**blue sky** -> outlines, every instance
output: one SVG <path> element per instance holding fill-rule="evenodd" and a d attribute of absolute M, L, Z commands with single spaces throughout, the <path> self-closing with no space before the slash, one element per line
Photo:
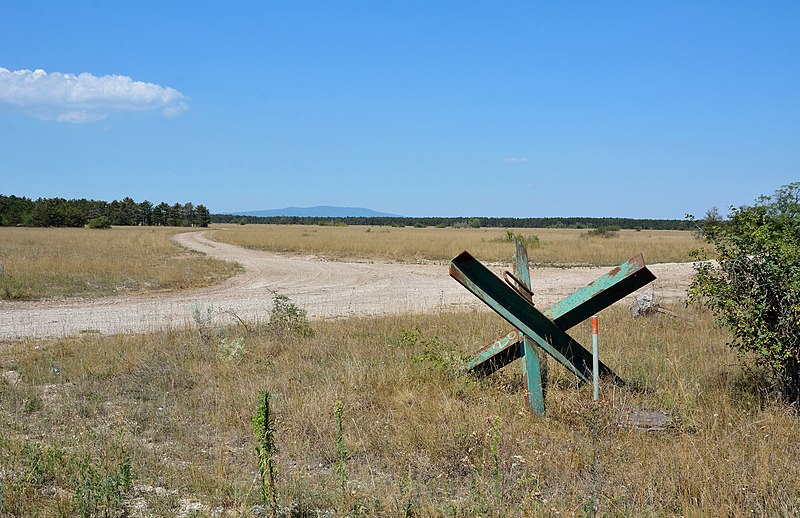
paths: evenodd
<path fill-rule="evenodd" d="M 205 203 L 213 212 L 319 205 L 359 206 L 409 216 L 599 216 L 681 218 L 686 212 L 702 215 L 708 207 L 744 204 L 800 177 L 800 4 L 796 2 L 349 2 L 4 2 L 0 6 L 0 194 L 75 197 Z"/>

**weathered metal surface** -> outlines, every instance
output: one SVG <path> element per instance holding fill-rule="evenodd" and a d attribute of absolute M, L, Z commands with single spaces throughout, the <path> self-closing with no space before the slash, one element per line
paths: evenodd
<path fill-rule="evenodd" d="M 464 252 L 451 261 L 449 274 L 520 331 L 531 338 L 541 347 L 583 381 L 588 381 L 590 374 L 587 375 L 585 364 L 591 364 L 591 357 L 584 349 L 556 327 L 553 323 L 513 289 L 499 279 L 467 252 Z"/>
<path fill-rule="evenodd" d="M 592 355 L 576 341 L 568 335 L 515 290 L 503 282 L 466 251 L 451 261 L 450 275 L 483 301 L 516 328 L 531 339 L 540 347 L 583 381 L 590 381 L 592 373 Z M 600 362 L 600 374 L 619 379 L 610 368 Z"/>
<path fill-rule="evenodd" d="M 585 320 L 594 314 L 616 302 L 645 285 L 656 279 L 655 275 L 647 269 L 641 254 L 616 267 L 588 285 L 580 289 L 549 308 L 543 313 L 553 320 L 560 329 L 566 330 Z"/>
<path fill-rule="evenodd" d="M 526 402 L 531 411 L 539 415 L 544 415 L 545 407 L 546 359 L 540 355 L 539 350 L 530 338 L 523 335 L 522 346 L 522 372 L 526 387 Z M 528 264 L 527 247 L 515 238 L 514 269 L 515 276 L 511 276 L 517 287 L 516 291 L 533 306 L 533 295 Z"/>
<path fill-rule="evenodd" d="M 543 416 L 545 412 L 545 390 L 546 380 L 543 375 L 547 371 L 542 369 L 542 365 L 544 358 L 539 355 L 539 348 L 535 346 L 534 341 L 524 335 L 522 345 L 522 364 L 524 380 L 526 385 L 526 402 L 529 409 L 534 413 L 538 415 Z"/>
<path fill-rule="evenodd" d="M 514 275 L 507 271 L 504 271 L 503 273 L 505 281 L 521 295 L 532 302 L 533 293 L 529 286 L 528 286 Z M 515 265 L 515 272 L 519 265 L 519 260 L 516 260 Z M 529 279 L 529 272 L 528 277 Z"/>
<path fill-rule="evenodd" d="M 481 376 L 486 376 L 506 365 L 521 357 L 522 353 L 521 335 L 516 329 L 507 334 L 477 351 L 465 365 L 464 369 L 474 374 Z"/>
<path fill-rule="evenodd" d="M 647 268 L 641 254 L 616 267 L 595 281 L 577 291 L 544 311 L 544 315 L 552 319 L 558 328 L 565 331 L 591 315 L 618 301 L 656 278 Z M 503 346 L 497 345 L 497 341 L 477 352 L 469 362 L 467 369 L 479 375 L 488 375 L 521 357 L 523 346 L 521 336 L 518 342 L 505 342 Z"/>

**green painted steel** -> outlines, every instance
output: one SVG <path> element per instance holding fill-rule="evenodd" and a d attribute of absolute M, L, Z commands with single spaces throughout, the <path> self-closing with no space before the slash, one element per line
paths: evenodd
<path fill-rule="evenodd" d="M 533 340 L 524 335 L 521 347 L 523 350 L 522 355 L 523 371 L 526 384 L 526 401 L 527 405 L 532 412 L 542 417 L 545 413 L 545 385 L 546 381 L 543 376 L 542 361 L 545 359 L 540 356 Z"/>
<path fill-rule="evenodd" d="M 546 359 L 540 355 L 539 350 L 531 339 L 524 335 L 521 346 L 522 356 L 522 371 L 526 386 L 527 404 L 531 411 L 539 415 L 544 415 L 545 409 L 545 391 L 546 377 L 542 374 L 546 373 Z M 513 257 L 515 278 L 527 289 L 521 295 L 532 304 L 533 300 L 528 262 L 527 247 L 515 238 L 515 252 Z"/>
<path fill-rule="evenodd" d="M 641 254 L 616 267 L 588 285 L 580 289 L 549 308 L 543 313 L 553 320 L 560 329 L 566 330 L 583 321 L 638 289 L 651 282 L 657 278 L 647 268 Z"/>
<path fill-rule="evenodd" d="M 544 311 L 544 315 L 551 319 L 558 328 L 565 331 L 591 315 L 598 312 L 652 281 L 656 278 L 645 266 L 643 257 L 639 255 L 616 267 L 595 281 L 577 291 Z M 522 356 L 523 344 L 521 338 L 516 341 L 506 341 L 499 345 L 501 339 L 475 353 L 465 369 L 480 375 L 488 375 Z"/>
<path fill-rule="evenodd" d="M 583 381 L 590 381 L 592 371 L 592 357 L 590 353 L 562 330 L 546 316 L 535 308 L 533 304 L 501 280 L 467 252 L 464 252 L 451 261 L 449 274 L 510 323 Z M 610 368 L 600 361 L 600 373 L 620 380 Z"/>
<path fill-rule="evenodd" d="M 521 344 L 521 335 L 516 329 L 507 334 L 477 351 L 465 365 L 464 369 L 474 374 L 481 376 L 486 376 L 506 365 L 521 357 L 522 353 Z"/>

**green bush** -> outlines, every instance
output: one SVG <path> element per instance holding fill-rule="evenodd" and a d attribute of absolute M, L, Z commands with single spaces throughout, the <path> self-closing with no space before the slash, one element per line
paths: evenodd
<path fill-rule="evenodd" d="M 587 231 L 586 235 L 590 237 L 599 237 L 610 238 L 619 236 L 620 227 L 616 225 L 609 225 L 607 226 L 600 226 L 591 230 Z"/>
<path fill-rule="evenodd" d="M 300 308 L 290 299 L 286 295 L 275 294 L 273 298 L 273 306 L 270 315 L 270 320 L 268 326 L 270 333 L 280 337 L 285 337 L 291 335 L 298 335 L 304 337 L 309 337 L 313 335 L 313 331 L 308 320 L 306 311 Z"/>
<path fill-rule="evenodd" d="M 104 216 L 99 216 L 88 221 L 87 227 L 93 229 L 108 229 L 111 227 L 111 223 L 110 219 Z"/>
<path fill-rule="evenodd" d="M 741 354 L 752 353 L 761 364 L 768 366 L 776 377 L 786 398 L 794 403 L 800 401 L 800 282 L 800 181 L 783 187 L 772 196 L 761 196 L 754 205 L 733 208 L 729 220 L 696 226 L 707 242 L 713 245 L 717 256 L 716 260 L 696 263 L 696 275 L 690 287 L 690 300 L 703 303 L 714 311 L 718 324 L 730 330 L 734 337 L 730 345 L 738 349 Z M 708 259 L 708 253 L 694 252 L 695 259 Z"/>
<path fill-rule="evenodd" d="M 530 248 L 538 248 L 540 245 L 540 241 L 537 235 L 531 234 L 527 235 L 517 234 L 510 230 L 506 230 L 506 233 L 497 241 L 513 243 L 516 240 L 520 241 L 520 243 Z"/>

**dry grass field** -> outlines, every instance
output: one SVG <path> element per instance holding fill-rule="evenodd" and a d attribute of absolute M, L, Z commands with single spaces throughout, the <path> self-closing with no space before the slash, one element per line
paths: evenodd
<path fill-rule="evenodd" d="M 532 264 L 609 266 L 618 264 L 642 252 L 647 263 L 680 262 L 689 261 L 689 251 L 703 246 L 703 242 L 695 238 L 693 233 L 688 231 L 645 231 L 621 230 L 616 237 L 592 237 L 587 235 L 587 230 L 573 229 L 504 229 L 492 228 L 470 229 L 438 228 L 410 228 L 349 226 L 345 227 L 294 225 L 213 225 L 210 234 L 213 239 L 260 250 L 318 255 L 331 258 L 378 259 L 409 262 L 424 260 L 447 261 L 465 249 L 484 261 L 509 262 L 509 243 L 506 233 L 538 237 L 539 246 L 529 245 L 529 257 Z"/>
<path fill-rule="evenodd" d="M 774 401 L 757 370 L 741 367 L 726 345 L 727 335 L 713 327 L 710 315 L 690 307 L 691 322 L 660 315 L 632 320 L 625 308 L 614 307 L 601 314 L 601 355 L 628 383 L 626 388 L 603 386 L 600 405 L 591 403 L 591 386 L 576 387 L 573 378 L 551 362 L 546 420 L 525 412 L 521 376 L 516 363 L 484 381 L 458 374 L 462 357 L 506 331 L 508 326 L 487 312 L 323 321 L 312 322 L 313 337 L 267 323 L 217 328 L 210 325 L 212 309 L 197 308 L 198 327 L 136 336 L 82 336 L 64 340 L 19 342 L 0 349 L 0 514 L 12 516 L 134 515 L 149 516 L 262 515 L 251 421 L 262 390 L 272 393 L 275 428 L 278 507 L 283 514 L 296 516 L 788 516 L 800 513 L 800 428 L 797 413 Z M 642 431 L 625 426 L 628 415 L 637 410 L 665 411 L 673 424 L 664 431 Z M 342 405 L 343 450 L 337 446 L 336 404 Z M 586 344 L 590 331 L 582 324 L 571 333 Z"/>
<path fill-rule="evenodd" d="M 0 228 L 0 299 L 35 298 L 70 296 L 91 296 L 170 289 L 179 289 L 203 286 L 215 283 L 239 271 L 237 265 L 216 260 L 185 250 L 171 241 L 169 237 L 187 228 L 143 227 L 116 227 L 106 230 L 94 230 L 83 228 L 5 228 Z"/>

